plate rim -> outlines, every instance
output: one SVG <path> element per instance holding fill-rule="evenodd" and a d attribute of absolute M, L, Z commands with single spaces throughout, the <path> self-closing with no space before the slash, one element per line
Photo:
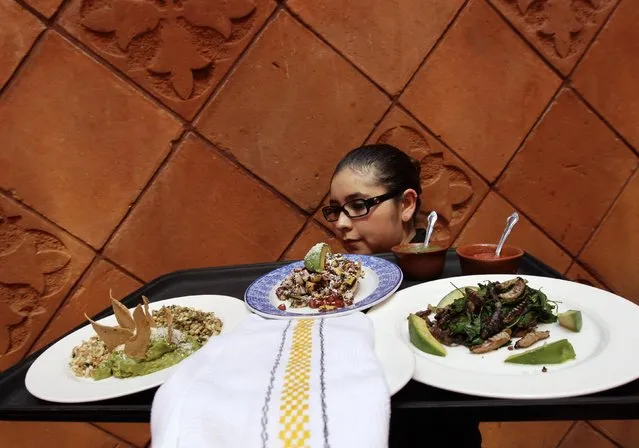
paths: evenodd
<path fill-rule="evenodd" d="M 286 271 L 303 264 L 303 261 L 294 261 L 269 271 L 253 280 L 244 292 L 244 301 L 250 311 L 264 318 L 286 320 L 331 318 L 344 316 L 355 312 L 367 310 L 385 301 L 395 294 L 402 284 L 404 277 L 403 272 L 399 266 L 394 263 L 379 256 L 364 254 L 343 254 L 346 258 L 375 259 L 377 263 L 381 263 L 393 268 L 399 276 L 398 280 L 389 291 L 389 292 L 373 302 L 357 307 L 344 308 L 325 313 L 302 314 L 292 313 L 289 315 L 275 314 L 271 314 L 257 309 L 252 305 L 248 295 L 255 284 L 277 271 Z M 375 272 L 369 265 L 367 267 Z"/>
<path fill-rule="evenodd" d="M 497 389 L 484 385 L 482 390 L 475 385 L 481 383 L 483 379 L 489 377 L 490 373 L 465 372 L 459 369 L 430 361 L 425 357 L 414 353 L 416 364 L 413 379 L 426 385 L 454 392 L 481 397 L 512 399 L 552 399 L 588 395 L 621 386 L 639 378 L 639 364 L 635 373 L 629 373 L 631 369 L 622 370 L 614 381 L 603 381 L 593 384 L 571 388 L 567 390 L 555 390 L 551 388 L 543 393 L 535 390 L 519 392 Z M 552 288 L 544 282 L 564 285 L 575 290 L 587 291 L 606 297 L 618 306 L 634 310 L 635 315 L 639 317 L 639 306 L 631 301 L 608 291 L 563 279 L 523 274 L 487 274 L 485 275 L 459 276 L 438 279 L 430 282 L 421 283 L 399 291 L 394 298 L 396 302 L 389 301 L 372 308 L 368 314 L 376 327 L 380 327 L 396 335 L 410 348 L 410 343 L 398 332 L 399 324 L 398 316 L 391 314 L 395 323 L 384 322 L 383 312 L 393 313 L 392 307 L 399 306 L 402 296 L 418 291 L 422 296 L 427 297 L 427 290 L 432 283 L 439 282 L 435 287 L 446 282 L 460 282 L 465 280 L 470 284 L 491 280 L 501 281 L 518 276 L 536 283 L 542 283 L 541 287 Z M 597 318 L 605 323 L 609 338 L 616 344 L 618 339 L 623 339 L 628 334 L 633 332 L 626 328 L 617 331 L 613 338 L 610 324 L 611 312 L 599 314 L 596 308 L 590 307 L 591 303 L 584 303 L 585 308 L 597 313 Z M 467 381 L 462 385 L 454 381 L 447 381 L 428 372 L 428 369 L 438 371 L 438 366 L 442 366 L 441 370 L 450 370 L 459 374 L 461 378 L 472 374 L 476 377 L 474 383 Z M 442 298 L 437 297 L 430 300 L 422 299 L 423 307 Z M 573 369 L 563 369 L 543 375 L 554 375 Z M 609 377 L 608 373 L 600 371 L 599 377 Z M 609 356 L 617 347 L 613 346 L 605 356 Z M 570 303 L 578 302 L 584 298 L 580 297 Z M 634 336 L 639 335 L 639 331 L 635 330 Z M 578 384 L 585 384 L 581 381 L 572 382 Z M 633 357 L 633 352 L 629 352 L 629 357 Z M 591 296 L 586 301 L 591 302 Z M 621 325 L 615 324 L 615 328 Z M 517 377 L 512 375 L 513 380 Z M 635 349 L 638 355 L 639 350 Z"/>
<path fill-rule="evenodd" d="M 148 390 L 162 385 L 182 362 L 156 372 L 159 376 L 152 380 L 133 388 L 124 387 L 120 392 L 106 393 L 100 396 L 95 396 L 79 398 L 66 398 L 44 393 L 39 388 L 39 382 L 34 382 L 33 376 L 43 361 L 47 359 L 45 355 L 52 356 L 51 353 L 60 350 L 72 340 L 78 337 L 80 332 L 85 332 L 90 323 L 88 323 L 64 336 L 48 347 L 32 362 L 24 377 L 24 385 L 28 392 L 35 397 L 48 402 L 69 404 L 88 403 L 119 398 Z M 204 300 L 211 298 L 221 299 L 225 302 L 232 303 L 231 299 L 238 302 L 239 306 L 231 305 L 235 308 L 234 313 L 243 313 L 243 315 L 229 332 L 235 331 L 250 314 L 242 300 L 232 296 L 223 294 L 194 294 L 182 296 L 173 297 L 148 303 L 151 310 L 161 307 L 164 303 L 196 298 Z M 112 313 L 96 321 L 98 323 L 116 319 Z M 137 377 L 135 378 L 148 378 L 152 375 Z M 223 329 L 219 336 L 226 334 Z M 118 379 L 125 384 L 125 379 Z M 76 340 L 75 345 L 81 342 Z M 89 381 L 79 380 L 84 383 Z M 82 341 L 86 340 L 83 336 Z"/>
<path fill-rule="evenodd" d="M 400 338 L 384 329 L 380 329 L 373 327 L 375 346 L 374 351 L 381 365 L 384 376 L 386 381 L 386 370 L 384 366 L 386 365 L 382 360 L 377 353 L 377 344 L 378 338 L 387 342 L 392 340 L 391 344 L 406 354 L 406 360 L 410 359 L 409 363 L 411 364 L 410 372 L 402 375 L 402 379 L 395 385 L 387 383 L 391 397 L 404 388 L 413 377 L 416 364 L 416 360 L 412 352 Z M 389 369 L 392 368 L 392 365 L 388 365 Z"/>

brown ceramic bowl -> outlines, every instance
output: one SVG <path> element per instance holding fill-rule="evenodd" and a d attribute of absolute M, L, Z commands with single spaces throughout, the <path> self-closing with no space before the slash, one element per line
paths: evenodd
<path fill-rule="evenodd" d="M 516 274 L 521 259 L 525 252 L 517 247 L 504 245 L 499 258 L 495 258 L 494 254 L 497 246 L 496 244 L 469 244 L 457 248 L 456 252 L 459 258 L 462 272 L 463 275 L 486 274 Z"/>
<path fill-rule="evenodd" d="M 404 244 L 395 246 L 391 249 L 394 254 L 399 265 L 407 278 L 418 280 L 429 280 L 437 278 L 442 274 L 444 268 L 447 249 L 448 248 L 434 245 L 424 248 L 422 243 L 413 243 L 409 244 Z"/>

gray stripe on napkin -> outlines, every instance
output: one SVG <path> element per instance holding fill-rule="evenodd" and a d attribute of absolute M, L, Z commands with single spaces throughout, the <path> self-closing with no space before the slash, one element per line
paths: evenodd
<path fill-rule="evenodd" d="M 324 332 L 324 324 L 325 320 L 321 318 L 319 327 L 320 345 L 320 376 L 321 400 L 323 424 L 324 448 L 330 448 L 328 426 L 328 418 L 326 400 L 325 368 L 325 355 Z"/>
<path fill-rule="evenodd" d="M 287 334 L 291 325 L 291 321 L 290 319 L 282 334 L 280 344 L 270 375 L 269 385 L 268 386 L 266 392 L 264 404 L 262 410 L 262 416 L 261 423 L 262 429 L 261 433 L 262 443 L 262 447 L 266 448 L 269 435 L 268 432 L 268 415 L 272 392 L 276 377 L 276 373 L 280 363 L 284 347 L 285 342 L 287 338 Z"/>

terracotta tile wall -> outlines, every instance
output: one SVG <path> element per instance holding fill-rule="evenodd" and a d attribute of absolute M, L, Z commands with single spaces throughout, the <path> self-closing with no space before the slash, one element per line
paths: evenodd
<path fill-rule="evenodd" d="M 105 307 L 109 288 L 120 297 L 162 273 L 181 268 L 299 258 L 311 243 L 323 238 L 339 249 L 317 211 L 324 200 L 332 167 L 347 150 L 365 142 L 389 142 L 422 161 L 425 212 L 434 208 L 441 215 L 435 238 L 453 243 L 496 240 L 507 215 L 516 209 L 523 216 L 511 239 L 571 279 L 609 289 L 639 303 L 639 279 L 634 273 L 639 257 L 639 178 L 636 174 L 639 144 L 639 27 L 639 2 L 629 0 L 228 0 L 136 1 L 128 0 L 0 0 L 0 371 L 80 324 L 84 312 L 93 313 Z M 530 447 L 639 445 L 633 422 L 550 423 L 492 423 L 482 425 L 487 447 L 516 446 L 522 430 L 535 432 Z M 46 440 L 57 446 L 71 446 L 74 437 L 85 436 L 92 446 L 144 446 L 149 438 L 148 425 L 1 423 L 0 438 L 18 446 L 35 446 Z"/>

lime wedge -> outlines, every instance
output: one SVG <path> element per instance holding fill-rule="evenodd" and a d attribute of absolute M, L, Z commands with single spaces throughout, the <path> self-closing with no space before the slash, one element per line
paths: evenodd
<path fill-rule="evenodd" d="M 444 346 L 433 336 L 429 330 L 425 320 L 416 315 L 411 313 L 408 318 L 409 332 L 410 342 L 421 351 L 438 356 L 446 356 L 447 352 Z"/>
<path fill-rule="evenodd" d="M 560 325 L 570 330 L 577 332 L 581 331 L 582 325 L 582 315 L 580 311 L 576 310 L 569 310 L 565 312 L 558 314 L 558 321 Z"/>
<path fill-rule="evenodd" d="M 520 353 L 512 355 L 505 359 L 505 362 L 509 363 L 528 364 L 559 364 L 569 360 L 575 359 L 576 355 L 573 347 L 567 339 L 563 339 L 555 342 L 543 345 L 543 346 Z"/>
<path fill-rule="evenodd" d="M 309 271 L 318 273 L 324 271 L 325 267 L 325 261 L 327 253 L 330 253 L 330 246 L 326 243 L 322 242 L 314 245 L 307 253 L 304 258 L 304 264 L 305 268 Z"/>
<path fill-rule="evenodd" d="M 438 303 L 437 307 L 442 308 L 451 304 L 456 300 L 464 296 L 463 292 L 465 288 L 468 288 L 478 292 L 479 288 L 475 286 L 469 286 L 467 287 L 463 287 L 455 289 L 442 298 L 442 300 Z"/>

